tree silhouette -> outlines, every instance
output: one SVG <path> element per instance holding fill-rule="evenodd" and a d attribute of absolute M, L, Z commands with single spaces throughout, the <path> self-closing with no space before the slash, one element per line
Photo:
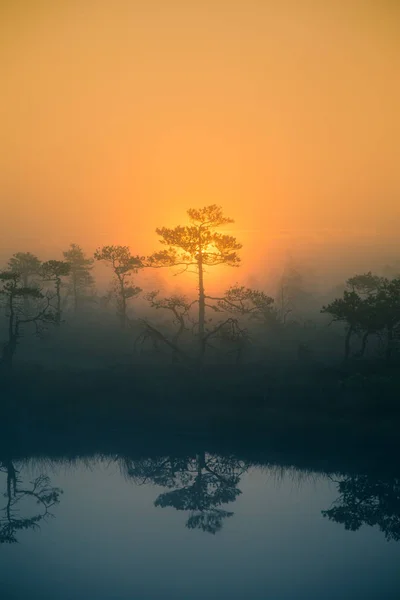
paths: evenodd
<path fill-rule="evenodd" d="M 364 356 L 367 340 L 370 335 L 385 331 L 387 340 L 386 349 L 386 361 L 390 361 L 392 355 L 395 337 L 400 325 L 400 278 L 391 280 L 376 276 L 369 272 L 365 274 L 355 276 L 347 280 L 346 285 L 351 291 L 345 290 L 342 298 L 338 298 L 322 308 L 321 312 L 331 314 L 334 321 L 341 321 L 346 323 L 347 329 L 345 340 L 345 361 L 350 356 L 350 341 L 353 333 L 363 333 L 362 345 L 358 356 Z"/>
<path fill-rule="evenodd" d="M 360 529 L 362 525 L 378 526 L 388 540 L 400 541 L 400 480 L 396 478 L 390 479 L 380 479 L 366 475 L 348 476 L 343 480 L 337 482 L 340 495 L 331 508 L 322 512 L 323 516 L 333 521 L 344 525 L 346 530 L 355 531 Z"/>
<path fill-rule="evenodd" d="M 69 262 L 54 260 L 45 261 L 41 266 L 41 274 L 44 281 L 54 282 L 56 295 L 56 324 L 60 325 L 62 316 L 61 303 L 61 292 L 62 278 L 70 276 L 71 266 Z"/>
<path fill-rule="evenodd" d="M 229 318 L 219 323 L 213 330 L 212 330 L 207 333 L 205 337 L 206 342 L 211 346 L 215 348 L 215 346 L 208 341 L 213 338 L 219 343 L 220 349 L 225 349 L 228 355 L 236 354 L 236 364 L 239 364 L 242 360 L 244 352 L 251 340 L 250 334 L 248 330 L 240 325 L 238 319 L 234 318 Z"/>
<path fill-rule="evenodd" d="M 366 307 L 365 302 L 355 291 L 348 292 L 346 289 L 343 294 L 343 298 L 338 298 L 326 306 L 322 306 L 321 313 L 328 313 L 333 317 L 333 321 L 338 321 L 346 323 L 347 329 L 345 339 L 345 354 L 344 358 L 346 362 L 350 356 L 351 346 L 351 337 L 356 331 L 360 329 Z"/>
<path fill-rule="evenodd" d="M 138 483 L 154 483 L 169 488 L 169 491 L 159 495 L 155 502 L 155 506 L 162 507 L 172 507 L 180 511 L 190 512 L 186 525 L 190 529 L 200 529 L 205 532 L 215 534 L 222 528 L 224 519 L 231 517 L 234 513 L 221 508 L 222 505 L 234 502 L 241 492 L 237 487 L 241 477 L 248 467 L 244 462 L 231 457 L 225 458 L 200 452 L 194 457 L 189 457 L 185 459 L 176 459 L 169 457 L 159 459 L 125 463 L 125 472 Z"/>
<path fill-rule="evenodd" d="M 5 299 L 6 310 L 6 314 L 8 321 L 8 339 L 3 348 L 0 364 L 9 369 L 12 367 L 14 357 L 17 347 L 18 341 L 22 333 L 21 329 L 24 325 L 31 324 L 35 325 L 35 333 L 39 334 L 45 325 L 56 322 L 56 317 L 53 311 L 50 303 L 51 297 L 43 295 L 40 289 L 36 287 L 24 287 L 21 274 L 10 271 L 4 271 L 0 273 L 0 297 Z M 25 310 L 22 303 L 27 298 L 36 302 L 30 314 L 26 315 Z"/>
<path fill-rule="evenodd" d="M 72 243 L 69 248 L 69 249 L 63 252 L 64 259 L 70 265 L 69 286 L 69 291 L 72 295 L 74 312 L 77 313 L 83 300 L 87 294 L 88 290 L 94 285 L 94 279 L 91 273 L 93 266 L 93 259 L 87 258 L 81 247 L 77 244 Z"/>
<path fill-rule="evenodd" d="M 40 272 L 41 262 L 38 257 L 33 254 L 29 252 L 24 253 L 20 252 L 14 254 L 8 262 L 8 270 L 21 275 L 22 283 L 24 287 L 28 287 L 33 277 L 39 275 Z"/>
<path fill-rule="evenodd" d="M 6 473 L 6 492 L 3 494 L 6 499 L 6 504 L 0 513 L 0 543 L 17 543 L 17 535 L 19 531 L 30 529 L 38 529 L 40 521 L 44 521 L 49 517 L 53 516 L 49 509 L 59 503 L 60 497 L 63 491 L 50 485 L 50 479 L 44 475 L 39 476 L 29 483 L 29 487 L 22 487 L 22 482 L 19 476 L 19 473 L 11 460 L 4 460 L 0 462 L 0 472 Z M 32 516 L 21 516 L 20 504 L 25 499 L 32 499 L 39 508 Z"/>
<path fill-rule="evenodd" d="M 253 318 L 268 324 L 277 323 L 277 314 L 274 308 L 274 299 L 266 294 L 262 291 L 236 285 L 229 288 L 225 293 L 224 297 L 220 298 L 210 298 L 217 300 L 219 308 L 225 311 L 230 312 L 235 314 L 248 315 Z"/>
<path fill-rule="evenodd" d="M 395 336 L 400 331 L 400 278 L 390 280 L 385 279 L 383 285 L 378 291 L 375 298 L 374 307 L 379 320 L 386 332 L 387 343 L 385 355 L 387 362 L 390 362 L 393 353 Z"/>
<path fill-rule="evenodd" d="M 217 228 L 235 221 L 223 215 L 222 208 L 214 204 L 200 209 L 189 209 L 187 212 L 190 222 L 188 226 L 178 226 L 172 229 L 163 227 L 155 230 L 161 238 L 160 243 L 167 248 L 155 253 L 149 257 L 149 265 L 153 267 L 169 267 L 182 266 L 181 272 L 189 271 L 193 267 L 198 278 L 198 328 L 200 344 L 200 356 L 201 360 L 205 351 L 205 323 L 206 297 L 204 279 L 206 267 L 214 267 L 219 265 L 238 266 L 240 261 L 238 253 L 242 246 L 233 236 L 224 235 L 216 231 Z"/>
<path fill-rule="evenodd" d="M 160 298 L 158 290 L 146 294 L 144 297 L 153 309 L 166 311 L 172 313 L 173 319 L 173 325 L 177 328 L 172 338 L 172 343 L 174 347 L 172 350 L 172 361 L 177 363 L 180 353 L 178 350 L 178 344 L 184 332 L 189 330 L 190 316 L 190 310 L 194 303 L 189 301 L 185 295 L 181 294 L 172 294 L 171 296 Z M 146 339 L 146 331 L 148 337 L 148 330 L 149 324 L 146 323 L 144 331 L 140 334 L 139 338 L 143 340 Z M 165 337 L 164 343 L 167 341 Z M 157 345 L 157 340 L 154 341 Z"/>
<path fill-rule="evenodd" d="M 121 327 L 126 327 L 127 321 L 127 300 L 137 297 L 142 288 L 132 285 L 132 273 L 137 274 L 144 266 L 142 257 L 132 255 L 128 246 L 104 246 L 96 250 L 94 257 L 97 261 L 104 261 L 112 267 L 116 282 L 117 312 L 121 322 Z"/>
<path fill-rule="evenodd" d="M 29 252 L 19 252 L 14 254 L 8 262 L 8 270 L 12 272 L 20 275 L 22 286 L 26 288 L 36 286 L 32 285 L 34 280 L 40 273 L 41 262 L 37 256 Z M 24 310 L 27 314 L 29 312 L 30 300 L 28 296 L 24 296 Z"/>
<path fill-rule="evenodd" d="M 386 278 L 374 275 L 370 270 L 368 273 L 358 274 L 350 278 L 346 282 L 346 286 L 353 291 L 357 292 L 361 296 L 365 297 L 369 297 L 376 294 L 385 284 L 388 280 Z"/>
<path fill-rule="evenodd" d="M 377 311 L 376 295 L 381 290 L 385 283 L 385 278 L 380 277 L 372 274 L 372 271 L 367 273 L 355 275 L 346 281 L 346 287 L 357 294 L 364 300 L 360 308 L 358 321 L 358 331 L 363 332 L 362 339 L 361 348 L 358 354 L 359 357 L 364 357 L 368 339 L 372 334 L 376 334 L 384 328 L 384 324 L 381 311 Z"/>

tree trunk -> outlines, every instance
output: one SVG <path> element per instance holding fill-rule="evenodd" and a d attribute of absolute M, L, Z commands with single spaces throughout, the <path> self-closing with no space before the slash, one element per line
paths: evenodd
<path fill-rule="evenodd" d="M 369 335 L 371 333 L 368 331 L 366 331 L 363 336 L 362 341 L 361 348 L 359 353 L 359 357 L 361 358 L 364 357 L 365 352 Z"/>
<path fill-rule="evenodd" d="M 198 264 L 199 291 L 199 333 L 200 355 L 200 361 L 202 361 L 204 357 L 205 351 L 205 301 L 204 278 L 203 262 L 202 253 L 202 249 L 200 245 Z"/>
<path fill-rule="evenodd" d="M 127 318 L 126 311 L 126 301 L 124 283 L 123 278 L 121 277 L 117 274 L 118 279 L 120 287 L 120 317 L 121 327 L 124 328 L 126 327 Z"/>
<path fill-rule="evenodd" d="M 350 325 L 346 334 L 345 341 L 345 355 L 344 359 L 345 363 L 348 361 L 350 354 L 350 344 L 351 336 L 353 332 L 353 327 L 354 326 Z"/>
<path fill-rule="evenodd" d="M 74 310 L 75 314 L 77 313 L 78 309 L 78 297 L 77 286 L 76 273 L 73 273 L 73 287 L 74 305 Z"/>
<path fill-rule="evenodd" d="M 9 300 L 9 321 L 8 326 L 9 342 L 10 344 L 13 337 L 14 331 L 14 320 L 15 316 L 14 311 L 14 300 L 13 293 L 10 293 Z"/>
<path fill-rule="evenodd" d="M 4 367 L 6 371 L 11 371 L 13 363 L 13 359 L 16 349 L 17 345 L 18 331 L 18 326 L 15 315 L 13 301 L 13 297 L 14 296 L 10 295 L 9 302 L 9 310 L 8 335 L 8 341 L 4 344 L 1 357 L 0 364 Z"/>
<path fill-rule="evenodd" d="M 393 338 L 394 340 L 393 331 L 393 327 L 388 327 L 387 334 L 387 344 L 386 351 L 385 355 L 387 363 L 390 363 L 392 357 L 393 345 Z"/>
<path fill-rule="evenodd" d="M 5 460 L 7 461 L 3 461 L 3 465 L 7 468 L 7 496 L 9 500 L 16 494 L 17 476 L 17 472 L 13 464 L 10 460 Z"/>
<path fill-rule="evenodd" d="M 57 303 L 57 307 L 56 324 L 59 326 L 61 322 L 61 292 L 60 294 L 61 281 L 58 277 L 56 280 L 56 287 Z"/>
<path fill-rule="evenodd" d="M 13 334 L 11 339 L 4 345 L 2 353 L 1 363 L 7 371 L 11 371 L 13 366 L 13 360 L 15 353 L 17 345 L 17 335 Z"/>
<path fill-rule="evenodd" d="M 24 307 L 24 311 L 26 317 L 29 313 L 30 305 L 29 299 L 27 295 L 24 295 L 23 301 Z M 23 274 L 23 285 L 26 289 L 29 285 L 29 278 L 27 274 Z"/>

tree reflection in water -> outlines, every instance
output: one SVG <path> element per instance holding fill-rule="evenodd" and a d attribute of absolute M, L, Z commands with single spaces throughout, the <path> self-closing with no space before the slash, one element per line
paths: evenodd
<path fill-rule="evenodd" d="M 6 499 L 6 504 L 0 513 L 0 543 L 17 543 L 17 533 L 22 530 L 39 528 L 39 523 L 52 515 L 50 510 L 54 505 L 58 504 L 62 491 L 58 488 L 51 486 L 49 477 L 44 475 L 38 476 L 26 486 L 23 486 L 23 482 L 19 476 L 19 472 L 10 460 L 0 461 L 0 472 L 6 473 L 6 489 L 4 496 Z M 30 510 L 23 502 L 25 500 L 31 500 L 39 507 L 32 516 L 25 516 L 21 515 L 21 508 L 24 510 Z"/>
<path fill-rule="evenodd" d="M 340 495 L 329 510 L 322 511 L 323 516 L 333 521 L 344 525 L 347 530 L 356 531 L 363 525 L 378 526 L 388 540 L 400 541 L 400 479 L 396 478 L 384 479 L 374 478 L 368 475 L 358 475 L 347 477 L 341 481 L 336 481 Z"/>
<path fill-rule="evenodd" d="M 164 456 L 153 458 L 132 459 L 121 456 L 117 458 L 126 476 L 138 485 L 155 484 L 166 489 L 153 502 L 156 507 L 171 507 L 187 513 L 186 527 L 214 534 L 221 530 L 225 520 L 235 514 L 225 506 L 234 503 L 242 491 L 238 487 L 242 476 L 253 464 L 230 455 L 222 456 L 201 451 L 187 456 Z M 400 479 L 396 477 L 381 477 L 365 474 L 346 476 L 336 482 L 339 495 L 329 510 L 322 510 L 322 515 L 332 521 L 342 525 L 348 530 L 357 531 L 364 525 L 377 526 L 387 540 L 400 541 Z M 52 486 L 49 477 L 43 474 L 24 485 L 13 460 L 3 458 L 0 462 L 0 474 L 5 474 L 5 505 L 0 511 L 0 543 L 16 543 L 19 531 L 38 528 L 40 523 L 52 515 L 50 509 L 59 503 L 62 490 Z M 282 473 L 301 479 L 304 471 L 282 467 Z M 279 467 L 268 464 L 269 474 Z M 37 507 L 32 514 L 32 502 Z"/>
<path fill-rule="evenodd" d="M 186 525 L 190 529 L 198 529 L 213 534 L 221 530 L 225 519 L 235 514 L 220 507 L 223 505 L 234 502 L 241 492 L 238 486 L 241 476 L 249 469 L 249 464 L 232 457 L 223 457 L 200 452 L 193 457 L 181 458 L 167 457 L 134 461 L 124 459 L 124 472 L 138 484 L 153 483 L 165 487 L 171 490 L 159 495 L 154 504 L 160 507 L 173 507 L 177 510 L 190 512 Z"/>

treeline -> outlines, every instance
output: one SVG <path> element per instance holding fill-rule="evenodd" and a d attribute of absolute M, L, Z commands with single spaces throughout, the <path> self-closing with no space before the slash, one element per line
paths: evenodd
<path fill-rule="evenodd" d="M 0 295 L 6 327 L 6 338 L 1 353 L 1 365 L 7 369 L 12 367 L 19 340 L 26 331 L 40 334 L 45 328 L 62 326 L 70 314 L 77 314 L 92 303 L 104 308 L 113 305 L 122 330 L 135 331 L 137 345 L 147 344 L 155 351 L 162 347 L 169 353 L 173 361 L 203 362 L 209 350 L 217 347 L 232 355 L 237 363 L 243 360 L 257 330 L 257 335 L 266 338 L 282 336 L 282 332 L 299 325 L 295 303 L 299 297 L 307 304 L 307 294 L 302 287 L 301 275 L 293 267 L 284 274 L 275 298 L 263 291 L 236 284 L 217 297 L 208 294 L 206 280 L 209 269 L 223 265 L 235 268 L 239 266 L 241 245 L 234 237 L 220 232 L 219 228 L 234 221 L 224 215 L 220 207 L 212 205 L 201 209 L 188 211 L 189 225 L 156 229 L 162 249 L 147 257 L 133 254 L 129 247 L 115 245 L 99 247 L 93 256 L 87 256 L 79 245 L 73 244 L 63 252 L 62 257 L 42 262 L 37 256 L 28 252 L 14 254 L 0 273 Z M 386 361 L 392 362 L 400 334 L 400 277 L 382 277 L 370 272 L 353 276 L 347 281 L 342 295 L 317 310 L 325 316 L 322 322 L 325 327 L 332 321 L 344 324 L 344 361 L 352 357 L 363 358 L 371 339 L 378 339 L 383 344 Z M 143 292 L 134 277 L 142 270 L 174 268 L 174 274 L 189 272 L 196 273 L 197 285 L 193 299 L 181 294 L 161 295 L 159 290 Z M 169 316 L 169 328 L 164 330 L 148 313 L 133 319 L 130 309 L 132 301 L 141 296 L 154 311 Z M 106 263 L 113 274 L 109 292 L 101 296 L 96 292 L 93 268 L 96 261 Z M 297 349 L 299 358 L 308 356 L 307 344 L 299 343 Z M 317 327 L 317 318 L 303 319 L 302 326 Z"/>

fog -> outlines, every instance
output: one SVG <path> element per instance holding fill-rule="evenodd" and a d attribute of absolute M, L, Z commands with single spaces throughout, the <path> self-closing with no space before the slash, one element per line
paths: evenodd
<path fill-rule="evenodd" d="M 93 0 L 70 3 L 20 0 L 2 3 L 0 33 L 2 142 L 0 152 L 0 260 L 2 272 L 2 301 L 3 359 L 46 365 L 76 365 L 137 364 L 145 360 L 169 364 L 176 354 L 177 319 L 184 318 L 181 359 L 197 360 L 199 341 L 204 345 L 224 321 L 252 340 L 246 352 L 226 354 L 203 347 L 204 364 L 234 362 L 236 354 L 246 364 L 268 364 L 268 356 L 297 361 L 300 345 L 308 346 L 312 364 L 339 364 L 349 330 L 355 350 L 344 349 L 350 359 L 367 335 L 366 357 L 383 360 L 382 349 L 395 336 L 397 321 L 388 316 L 399 273 L 400 177 L 397 160 L 400 153 L 399 12 L 396 2 L 344 1 L 285 0 L 281 3 L 237 0 L 212 2 Z M 191 225 L 187 210 L 218 205 L 229 222 L 217 222 L 216 235 L 234 239 L 236 246 L 218 256 L 210 250 L 205 265 L 200 265 L 203 250 L 190 248 L 192 263 L 180 269 L 169 248 L 168 266 L 160 258 L 160 229 Z M 362 286 L 354 291 L 367 317 L 380 313 L 373 325 L 359 313 L 354 325 L 331 304 L 337 298 L 348 306 L 349 278 L 371 272 L 376 279 L 366 298 Z M 93 258 L 107 246 L 125 248 L 142 263 L 124 270 L 125 284 L 107 260 Z M 91 268 L 58 276 L 49 261 L 66 261 L 71 244 L 77 244 Z M 8 263 L 21 253 L 37 256 L 37 268 L 24 273 Z M 156 329 L 163 350 L 158 354 L 145 336 L 142 355 L 134 344 L 151 327 Z M 289 307 L 282 291 L 289 267 L 297 287 Z M 228 310 L 229 290 L 241 290 L 246 299 L 235 299 L 234 315 Z M 179 297 L 184 314 L 178 318 L 164 302 Z M 267 305 L 267 313 L 254 304 L 255 292 Z M 148 293 L 160 291 L 150 302 Z"/>

